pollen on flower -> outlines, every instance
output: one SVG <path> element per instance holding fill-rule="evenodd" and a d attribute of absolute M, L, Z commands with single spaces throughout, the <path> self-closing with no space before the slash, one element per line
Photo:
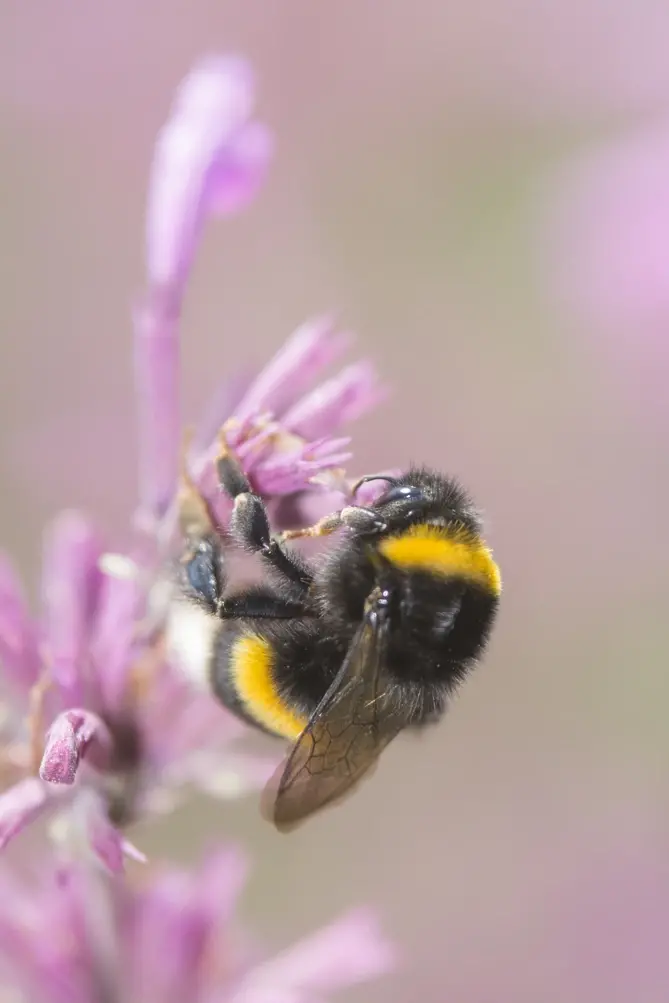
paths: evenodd
<path fill-rule="evenodd" d="M 108 552 L 101 555 L 98 565 L 102 573 L 111 577 L 124 580 L 131 580 L 137 577 L 139 572 L 139 567 L 136 561 L 132 560 L 129 556 L 121 553 Z"/>
<path fill-rule="evenodd" d="M 82 757 L 91 749 L 91 760 L 96 766 L 104 768 L 108 764 L 112 751 L 113 744 L 111 734 L 102 720 L 90 711 L 70 710 L 56 718 L 49 731 L 39 773 L 42 779 L 52 783 L 68 785 L 73 784 Z"/>
<path fill-rule="evenodd" d="M 80 758 L 79 746 L 73 729 L 67 725 L 59 730 L 60 734 L 52 734 L 47 742 L 39 772 L 41 778 L 48 782 L 69 785 L 74 783 Z"/>

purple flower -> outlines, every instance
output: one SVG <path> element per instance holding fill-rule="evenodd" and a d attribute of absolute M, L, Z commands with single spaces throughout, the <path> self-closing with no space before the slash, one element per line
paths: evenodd
<path fill-rule="evenodd" d="M 339 333 L 329 317 L 307 322 L 296 331 L 247 390 L 235 410 L 234 416 L 226 422 L 227 438 L 243 465 L 255 490 L 264 496 L 279 497 L 301 491 L 339 491 L 340 498 L 348 496 L 352 482 L 345 476 L 344 465 L 351 457 L 349 437 L 331 437 L 341 424 L 356 418 L 379 402 L 385 394 L 369 362 L 354 363 L 303 396 L 299 396 L 321 370 L 339 356 L 348 343 L 348 337 Z M 218 510 L 228 502 L 218 496 L 213 463 L 219 444 L 215 442 L 193 458 L 192 473 L 199 487 Z"/>
<path fill-rule="evenodd" d="M 211 57 L 200 62 L 181 84 L 171 116 L 158 137 L 152 172 L 147 213 L 147 256 L 148 292 L 136 312 L 135 366 L 139 417 L 140 467 L 140 507 L 137 520 L 139 527 L 155 530 L 163 521 L 175 493 L 180 442 L 182 435 L 178 388 L 178 322 L 186 283 L 206 218 L 213 212 L 230 211 L 247 204 L 265 175 L 273 146 L 267 129 L 250 119 L 254 98 L 253 74 L 244 60 Z M 340 355 L 348 341 L 327 318 L 305 323 L 250 386 L 235 411 L 231 445 L 235 446 L 257 490 L 271 496 L 307 489 L 330 471 L 337 471 L 349 457 L 348 439 L 331 439 L 332 433 L 343 423 L 359 416 L 383 396 L 370 363 L 358 363 L 299 399 L 325 367 Z M 194 457 L 195 473 L 200 484 L 211 472 L 211 453 L 200 439 L 201 455 Z M 218 426 L 231 415 L 213 413 Z M 213 430 L 211 412 L 206 423 L 210 438 Z M 337 486 L 346 489 L 341 474 Z"/>
<path fill-rule="evenodd" d="M 4 565 L 2 648 L 12 656 L 3 660 L 14 708 L 24 713 L 6 715 L 4 739 L 17 767 L 39 766 L 39 777 L 29 776 L 0 796 L 0 846 L 44 809 L 56 809 L 77 799 L 84 803 L 91 841 L 107 864 L 115 870 L 121 863 L 119 849 L 132 850 L 110 824 L 108 813 L 133 816 L 154 806 L 160 793 L 163 807 L 171 801 L 165 797 L 190 781 L 225 792 L 225 773 L 231 792 L 257 787 L 265 781 L 273 761 L 236 754 L 232 745 L 244 734 L 244 727 L 205 696 L 191 694 L 163 661 L 160 636 L 148 619 L 150 597 L 138 564 L 126 558 L 130 577 L 117 577 L 104 570 L 106 564 L 120 564 L 119 555 L 105 555 L 102 541 L 84 517 L 68 511 L 57 518 L 47 536 L 42 589 L 42 614 L 35 622 L 30 619 L 8 565 Z M 51 722 L 44 740 L 40 725 Z"/>
<path fill-rule="evenodd" d="M 172 586 L 167 569 L 184 487 L 197 486 L 223 525 L 229 510 L 215 482 L 213 460 L 221 426 L 254 486 L 270 501 L 298 493 L 311 505 L 349 497 L 352 485 L 342 466 L 350 457 L 349 442 L 338 429 L 377 402 L 383 393 L 369 362 L 356 363 L 318 385 L 323 369 L 340 356 L 348 341 L 326 317 L 303 325 L 230 406 L 230 397 L 218 394 L 184 458 L 178 395 L 180 311 L 196 249 L 207 217 L 247 205 L 264 177 L 272 145 L 268 131 L 252 119 L 254 78 L 241 59 L 208 59 L 199 64 L 181 85 L 172 114 L 157 139 L 147 215 L 147 290 L 135 314 L 135 363 L 140 451 L 139 499 L 135 522 L 126 547 L 111 547 L 91 521 L 80 512 L 61 512 L 46 531 L 38 614 L 31 614 L 11 563 L 0 555 L 0 768 L 10 785 L 0 797 L 0 848 L 44 812 L 55 816 L 49 829 L 58 851 L 39 855 L 37 868 L 22 876 L 0 868 L 0 979 L 21 999 L 46 1003 L 133 1000 L 149 1003 L 306 1003 L 391 969 L 394 955 L 371 914 L 359 909 L 274 958 L 262 958 L 232 921 L 245 875 L 245 863 L 236 852 L 218 851 L 193 872 L 148 870 L 141 884 L 114 880 L 128 856 L 145 861 L 123 834 L 126 823 L 152 812 L 169 809 L 189 783 L 227 797 L 265 784 L 276 762 L 236 748 L 247 727 L 204 694 L 192 693 L 169 663 L 165 622 Z"/>
<path fill-rule="evenodd" d="M 28 881 L 4 869 L 0 874 L 0 973 L 4 984 L 18 990 L 22 998 L 41 1003 L 87 1003 L 91 1000 L 117 1000 L 159 1003 L 309 1003 L 329 993 L 387 972 L 393 967 L 393 951 L 366 910 L 352 912 L 275 957 L 262 959 L 233 920 L 246 874 L 246 862 L 236 850 L 219 850 L 191 872 L 174 869 L 155 870 L 140 886 L 113 881 L 83 859 L 65 866 L 45 866 Z"/>
<path fill-rule="evenodd" d="M 136 365 L 138 388 L 140 448 L 140 499 L 146 519 L 162 511 L 174 489 L 177 469 L 177 443 L 181 434 L 178 401 L 179 358 L 177 328 L 184 291 L 204 224 L 211 212 L 237 210 L 250 201 L 264 178 L 272 152 L 272 137 L 266 128 L 250 118 L 254 102 L 254 80 L 250 65 L 238 58 L 212 57 L 201 60 L 180 85 L 172 112 L 157 139 L 150 180 L 146 226 L 146 260 L 149 292 L 136 314 Z"/>
<path fill-rule="evenodd" d="M 198 241 L 208 216 L 247 205 L 265 174 L 272 146 L 268 131 L 253 120 L 253 78 L 249 67 L 239 58 L 207 58 L 181 84 L 172 114 L 159 134 L 152 171 L 147 212 L 147 292 L 136 313 L 135 363 L 140 451 L 139 505 L 131 545 L 125 549 L 110 548 L 88 518 L 74 511 L 58 515 L 46 535 L 39 617 L 31 617 L 9 561 L 0 562 L 0 655 L 7 712 L 0 724 L 6 744 L 2 766 L 19 781 L 0 797 L 0 848 L 41 812 L 65 808 L 83 821 L 89 844 L 112 872 L 121 869 L 124 854 L 139 855 L 118 830 L 143 812 L 169 807 L 187 783 L 227 796 L 263 785 L 275 761 L 240 753 L 234 746 L 246 728 L 206 695 L 192 694 L 167 662 L 163 632 L 166 603 L 165 561 L 176 521 L 182 433 L 178 394 L 180 309 Z M 303 324 L 241 395 L 232 415 L 217 402 L 194 441 L 188 458 L 189 472 L 223 524 L 229 512 L 214 480 L 215 431 L 225 422 L 227 436 L 256 490 L 270 499 L 307 491 L 344 499 L 351 488 L 342 466 L 350 458 L 349 439 L 334 433 L 376 403 L 383 394 L 370 363 L 356 363 L 313 388 L 322 371 L 340 355 L 349 340 L 326 318 Z"/>

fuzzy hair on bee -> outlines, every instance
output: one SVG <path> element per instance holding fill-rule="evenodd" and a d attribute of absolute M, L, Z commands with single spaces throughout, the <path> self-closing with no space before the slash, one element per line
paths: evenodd
<path fill-rule="evenodd" d="M 386 745 L 404 729 L 420 729 L 442 718 L 449 696 L 484 652 L 497 612 L 501 591 L 500 572 L 482 535 L 482 521 L 468 493 L 454 480 L 424 467 L 413 467 L 400 477 L 364 477 L 353 490 L 354 503 L 308 527 L 272 535 L 267 512 L 223 438 L 217 469 L 220 485 L 234 503 L 227 535 L 217 532 L 202 500 L 194 499 L 199 517 L 183 519 L 185 546 L 179 563 L 178 586 L 167 630 L 167 650 L 192 678 L 208 687 L 225 707 L 249 723 L 290 743 L 289 754 L 264 794 L 264 811 L 279 830 L 288 830 L 319 809 L 348 795 L 371 769 Z M 229 587 L 226 555 L 232 546 L 258 555 L 267 574 L 262 584 L 237 590 Z M 336 535 L 335 545 L 320 559 L 308 564 L 289 544 L 294 539 Z M 354 504 L 361 483 L 375 479 L 387 482 L 382 494 L 368 506 Z"/>

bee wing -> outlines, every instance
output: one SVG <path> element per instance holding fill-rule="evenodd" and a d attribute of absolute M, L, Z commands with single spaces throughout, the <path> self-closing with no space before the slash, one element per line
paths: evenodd
<path fill-rule="evenodd" d="M 287 759 L 267 786 L 263 798 L 263 811 L 279 830 L 288 831 L 316 811 L 348 794 L 376 762 L 382 750 L 404 727 L 406 720 L 390 710 L 384 693 L 378 690 L 385 659 L 388 627 L 384 610 L 370 609 L 350 646 L 339 673 L 293 747 Z"/>

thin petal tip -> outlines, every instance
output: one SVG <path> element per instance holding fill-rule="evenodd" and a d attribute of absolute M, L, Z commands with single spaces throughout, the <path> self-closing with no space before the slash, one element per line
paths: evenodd
<path fill-rule="evenodd" d="M 27 777 L 0 795 L 0 850 L 4 849 L 8 843 L 40 814 L 47 804 L 47 790 L 37 777 Z"/>

